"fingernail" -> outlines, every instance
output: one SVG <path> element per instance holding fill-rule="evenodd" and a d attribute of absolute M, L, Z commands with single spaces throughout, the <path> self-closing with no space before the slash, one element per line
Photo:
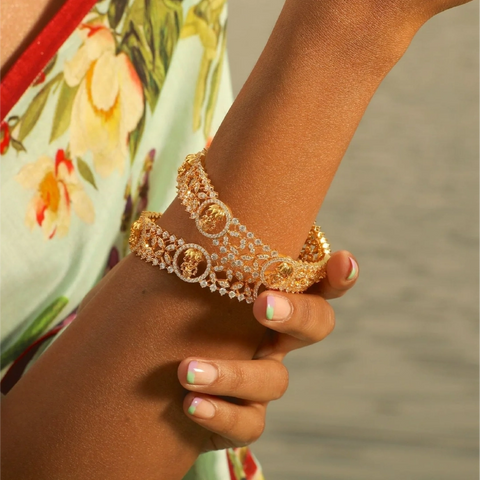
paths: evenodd
<path fill-rule="evenodd" d="M 289 300 L 283 297 L 270 295 L 267 295 L 266 319 L 272 321 L 283 321 L 288 319 L 292 312 L 292 306 Z"/>
<path fill-rule="evenodd" d="M 348 275 L 346 280 L 348 281 L 352 281 L 353 280 L 357 277 L 358 273 L 358 265 L 354 259 L 350 257 L 350 260 L 351 266 L 349 275 Z"/>
<path fill-rule="evenodd" d="M 215 414 L 215 409 L 214 405 L 210 402 L 201 398 L 195 397 L 192 402 L 188 409 L 189 414 L 198 418 L 207 419 L 212 418 Z"/>
<path fill-rule="evenodd" d="M 188 366 L 187 375 L 187 383 L 193 385 L 208 385 L 212 383 L 217 379 L 218 375 L 218 370 L 214 366 L 207 363 L 200 362 L 196 361 L 191 361 Z"/>

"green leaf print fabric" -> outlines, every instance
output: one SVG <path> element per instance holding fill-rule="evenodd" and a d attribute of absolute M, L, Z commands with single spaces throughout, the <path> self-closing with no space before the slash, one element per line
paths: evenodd
<path fill-rule="evenodd" d="M 9 112 L 5 112 L 0 127 L 2 227 L 1 255 L 2 334 L 1 345 L 2 378 L 11 377 L 20 367 L 19 356 L 30 363 L 21 367 L 20 376 L 69 325 L 81 300 L 103 275 L 128 253 L 128 231 L 143 209 L 163 211 L 174 198 L 176 171 L 186 155 L 208 145 L 232 102 L 226 47 L 227 0 L 102 0 L 97 2 L 75 28 Z M 247 448 L 202 454 L 187 476 L 187 480 L 263 480 L 260 467 Z"/>

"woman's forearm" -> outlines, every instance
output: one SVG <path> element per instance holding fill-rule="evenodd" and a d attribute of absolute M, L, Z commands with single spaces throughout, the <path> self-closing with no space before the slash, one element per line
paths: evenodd
<path fill-rule="evenodd" d="M 264 331 L 252 317 L 250 307 L 210 293 L 155 270 L 132 255 L 121 263 L 82 311 L 77 319 L 40 359 L 3 401 L 4 478 L 166 478 L 173 480 L 181 478 L 198 455 L 209 433 L 187 420 L 181 408 L 182 392 L 175 375 L 177 362 L 187 356 L 200 355 L 221 358 L 250 358 Z M 288 0 L 263 55 L 218 132 L 207 156 L 207 169 L 221 198 L 250 229 L 284 254 L 297 255 L 357 125 L 375 89 L 406 48 L 416 28 L 396 25 L 393 15 L 371 21 L 367 10 L 342 11 L 344 1 Z M 189 241 L 205 243 L 176 199 L 160 221 L 165 228 Z M 360 6 L 370 2 L 352 2 Z"/>
<path fill-rule="evenodd" d="M 220 197 L 245 224 L 268 244 L 288 255 L 297 256 L 313 222 L 344 153 L 371 98 L 377 87 L 405 50 L 418 27 L 404 22 L 392 12 L 375 10 L 365 5 L 381 2 L 353 2 L 305 0 L 288 0 L 261 57 L 216 134 L 207 156 L 207 168 Z M 179 202 L 173 202 L 161 222 L 168 229 L 184 232 L 190 238 L 201 241 Z"/>

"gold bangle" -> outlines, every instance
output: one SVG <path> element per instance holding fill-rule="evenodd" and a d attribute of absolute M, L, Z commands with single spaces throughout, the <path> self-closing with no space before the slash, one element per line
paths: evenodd
<path fill-rule="evenodd" d="M 211 255 L 200 245 L 189 243 L 162 229 L 155 221 L 162 217 L 160 213 L 144 211 L 136 222 L 132 226 L 129 241 L 131 251 L 145 261 L 169 273 L 174 273 L 182 280 L 189 283 L 199 283 L 202 288 L 208 288 L 212 293 L 217 292 L 221 295 L 227 295 L 232 299 L 252 303 L 256 298 L 258 291 L 247 282 L 242 281 L 243 275 L 221 266 L 215 265 L 212 259 L 216 254 Z"/>
<path fill-rule="evenodd" d="M 188 155 L 178 171 L 177 184 L 177 194 L 182 203 L 195 221 L 198 229 L 204 236 L 210 238 L 213 246 L 218 253 L 211 254 L 211 258 L 218 266 L 229 265 L 232 271 L 248 277 L 247 283 L 254 283 L 254 299 L 263 283 L 267 288 L 294 293 L 302 292 L 326 276 L 326 264 L 330 256 L 330 247 L 319 226 L 313 225 L 298 260 L 280 254 L 265 244 L 242 224 L 238 219 L 234 218 L 228 206 L 218 199 L 218 194 L 214 189 L 205 170 L 205 157 L 207 152 L 205 148 L 200 153 Z"/>
<path fill-rule="evenodd" d="M 257 298 L 259 288 L 263 282 L 254 282 L 252 278 L 245 279 L 243 273 L 218 264 L 214 259 L 217 258 L 217 254 L 211 254 L 199 244 L 189 243 L 163 229 L 155 222 L 161 217 L 161 213 L 157 213 L 144 211 L 136 222 L 132 226 L 129 239 L 130 250 L 145 261 L 169 273 L 174 273 L 182 280 L 189 283 L 199 283 L 202 288 L 208 288 L 212 293 L 217 292 L 221 295 L 228 295 L 232 300 L 245 301 L 250 304 Z"/>
<path fill-rule="evenodd" d="M 202 282 L 210 273 L 212 264 L 209 253 L 200 245 L 189 243 L 162 229 L 156 222 L 163 214 L 153 212 L 143 211 L 138 220 L 134 222 L 131 228 L 129 239 L 130 250 L 144 260 L 161 269 L 166 269 L 168 273 L 176 273 L 183 281 L 191 283 Z M 199 265 L 205 263 L 205 269 L 202 274 L 197 275 Z M 179 265 L 180 257 L 183 253 L 182 261 Z M 207 283 L 201 286 L 206 287 Z"/>

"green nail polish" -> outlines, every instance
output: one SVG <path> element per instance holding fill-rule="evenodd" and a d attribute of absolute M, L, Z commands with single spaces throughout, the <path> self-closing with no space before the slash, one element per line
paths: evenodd
<path fill-rule="evenodd" d="M 351 268 L 350 273 L 347 278 L 347 281 L 350 281 L 357 277 L 358 271 L 358 267 L 356 262 L 351 258 L 350 257 Z"/>
<path fill-rule="evenodd" d="M 188 409 L 188 413 L 191 415 L 195 415 L 197 408 L 202 402 L 202 399 L 201 399 L 197 397 L 195 398 L 194 398 Z M 213 406 L 212 407 L 213 409 Z M 197 415 L 198 417 L 198 414 Z"/>
<path fill-rule="evenodd" d="M 196 369 L 198 365 L 198 361 L 193 361 L 189 363 L 186 377 L 187 383 L 192 385 L 195 384 L 195 377 Z"/>
<path fill-rule="evenodd" d="M 267 320 L 272 320 L 274 315 L 274 311 L 275 299 L 273 296 L 269 295 L 267 295 L 267 301 L 266 316 Z"/>

